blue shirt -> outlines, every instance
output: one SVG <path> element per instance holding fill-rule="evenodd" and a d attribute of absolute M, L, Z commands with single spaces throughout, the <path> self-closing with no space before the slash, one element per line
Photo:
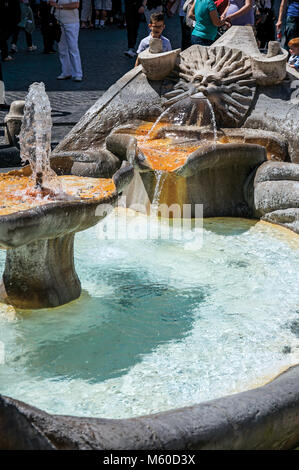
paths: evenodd
<path fill-rule="evenodd" d="M 295 66 L 295 68 L 298 72 L 299 70 L 299 55 L 291 55 L 288 62 L 289 64 Z"/>
<path fill-rule="evenodd" d="M 149 44 L 151 37 L 152 39 L 151 33 L 150 35 L 142 40 L 141 41 L 137 50 L 137 54 L 138 54 L 149 48 Z M 161 35 L 159 39 L 163 40 L 162 41 L 162 48 L 163 52 L 171 51 L 172 49 L 172 47 L 170 41 L 165 37 Z"/>
<path fill-rule="evenodd" d="M 287 12 L 287 16 L 299 17 L 299 0 L 289 0 L 288 5 Z"/>
<path fill-rule="evenodd" d="M 213 0 L 196 0 L 195 7 L 195 19 L 196 21 L 194 29 L 192 32 L 192 35 L 205 39 L 212 40 L 212 41 L 216 38 L 217 32 L 217 27 L 213 23 L 210 17 L 210 12 L 217 9 L 215 4 Z"/>

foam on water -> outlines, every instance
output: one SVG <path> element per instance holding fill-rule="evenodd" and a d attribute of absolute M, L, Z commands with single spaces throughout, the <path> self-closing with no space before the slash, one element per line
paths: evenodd
<path fill-rule="evenodd" d="M 84 290 L 80 299 L 60 308 L 30 312 L 17 312 L 15 316 L 0 306 L 0 339 L 5 345 L 5 364 L 0 365 L 0 393 L 22 400 L 52 413 L 118 418 L 141 415 L 192 404 L 255 387 L 270 379 L 290 365 L 299 362 L 299 305 L 297 292 L 299 251 L 297 238 L 289 232 L 268 224 L 238 219 L 207 219 L 204 226 L 202 247 L 199 234 L 189 229 L 181 240 L 98 240 L 99 225 L 76 236 L 76 266 Z M 107 233 L 114 231 L 112 214 L 106 219 Z M 4 266 L 4 252 L 0 252 L 0 271 Z M 147 223 L 146 216 L 139 215 L 140 223 Z"/>

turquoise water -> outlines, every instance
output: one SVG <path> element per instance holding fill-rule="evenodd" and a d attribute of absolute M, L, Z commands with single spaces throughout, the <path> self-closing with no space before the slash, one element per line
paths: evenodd
<path fill-rule="evenodd" d="M 117 418 L 141 415 L 193 404 L 251 388 L 262 384 L 290 365 L 299 362 L 298 237 L 285 230 L 267 224 L 237 219 L 206 220 L 201 240 L 201 232 L 186 228 L 181 240 L 99 240 L 100 225 L 76 235 L 75 260 L 83 291 L 81 298 L 63 307 L 47 310 L 13 312 L 0 304 L 0 340 L 5 344 L 5 361 L 0 367 L 0 393 L 19 399 L 52 413 Z M 113 229 L 113 215 L 106 220 L 106 231 L 108 235 Z M 0 272 L 4 267 L 5 252 L 0 250 Z M 145 216 L 137 215 L 141 226 L 147 223 Z M 124 212 L 117 215 L 121 220 Z"/>

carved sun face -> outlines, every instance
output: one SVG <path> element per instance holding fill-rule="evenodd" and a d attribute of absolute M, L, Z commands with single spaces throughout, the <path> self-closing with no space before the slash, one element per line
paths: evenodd
<path fill-rule="evenodd" d="M 251 63 L 250 58 L 240 51 L 223 46 L 213 47 L 208 47 L 194 45 L 181 53 L 179 65 L 175 71 L 177 75 L 178 81 L 171 92 L 165 94 L 166 101 L 164 105 L 169 106 L 173 103 L 199 92 L 203 93 L 209 100 L 212 104 L 218 125 L 228 127 L 241 125 L 252 103 L 256 88 L 255 80 L 252 77 Z"/>

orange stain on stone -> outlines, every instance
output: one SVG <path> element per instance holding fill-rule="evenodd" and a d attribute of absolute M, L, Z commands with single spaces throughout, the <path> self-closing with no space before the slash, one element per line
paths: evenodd
<path fill-rule="evenodd" d="M 43 205 L 51 203 L 59 202 L 59 198 L 55 197 L 51 192 L 47 194 L 41 194 L 34 186 L 33 180 L 29 177 L 21 175 L 19 176 L 15 175 L 3 174 L 0 177 L 0 215 L 5 215 L 34 208 Z M 100 200 L 109 197 L 117 190 L 112 179 L 96 178 L 81 177 L 70 175 L 58 176 L 58 178 L 63 194 L 76 197 L 73 201 L 88 200 Z"/>
<path fill-rule="evenodd" d="M 176 145 L 171 138 L 154 138 L 160 128 L 168 125 L 165 123 L 158 123 L 153 130 L 152 134 L 147 138 L 149 132 L 153 125 L 153 123 L 146 123 L 139 126 L 135 133 L 136 138 L 140 149 L 153 169 L 156 170 L 161 170 L 171 172 L 177 169 L 183 165 L 187 159 L 189 155 L 200 147 L 197 145 Z"/>

